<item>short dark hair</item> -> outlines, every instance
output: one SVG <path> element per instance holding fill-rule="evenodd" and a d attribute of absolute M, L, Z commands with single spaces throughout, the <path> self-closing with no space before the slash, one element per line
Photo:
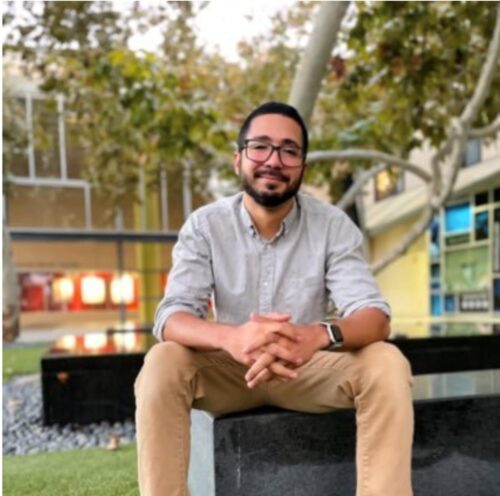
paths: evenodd
<path fill-rule="evenodd" d="M 303 157 L 306 157 L 308 149 L 308 132 L 305 124 L 297 109 L 292 106 L 281 102 L 271 101 L 263 104 L 256 108 L 247 116 L 240 129 L 237 142 L 239 152 L 245 147 L 245 139 L 253 119 L 261 115 L 274 114 L 278 114 L 283 115 L 292 119 L 300 126 L 302 133 L 303 143 L 302 147 L 303 151 Z"/>

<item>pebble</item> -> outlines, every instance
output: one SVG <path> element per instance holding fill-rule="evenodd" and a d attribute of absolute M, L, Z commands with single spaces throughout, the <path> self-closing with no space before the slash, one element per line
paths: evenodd
<path fill-rule="evenodd" d="M 122 423 L 118 422 L 111 424 L 107 422 L 96 423 L 83 426 L 72 424 L 61 426 L 45 426 L 42 422 L 42 406 L 41 383 L 40 374 L 14 378 L 3 385 L 3 455 L 20 455 L 85 448 L 98 447 L 106 448 L 110 445 L 122 445 L 135 441 L 135 426 L 132 420 L 128 420 Z"/>

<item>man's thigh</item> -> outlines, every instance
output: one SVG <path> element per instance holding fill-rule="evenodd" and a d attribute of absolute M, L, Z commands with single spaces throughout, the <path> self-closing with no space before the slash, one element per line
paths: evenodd
<path fill-rule="evenodd" d="M 384 382 L 386 378 L 411 385 L 411 372 L 408 362 L 395 346 L 384 342 L 377 342 L 355 351 L 347 352 L 337 352 L 319 351 L 314 354 L 310 361 L 297 369 L 299 377 L 286 383 L 281 383 L 274 381 L 267 385 L 268 402 L 273 405 L 288 409 L 316 413 L 326 412 L 339 408 L 351 408 L 355 406 L 355 399 L 369 383 Z"/>
<path fill-rule="evenodd" d="M 280 382 L 276 380 L 270 381 L 267 385 L 267 399 L 269 404 L 287 409 L 315 413 L 324 413 L 336 408 L 349 408 L 353 406 L 352 399 L 343 391 L 342 386 L 345 381 L 346 374 L 344 365 L 347 361 L 347 353 L 319 351 L 312 356 L 311 360 L 297 369 L 298 378 L 285 382 Z"/>
<path fill-rule="evenodd" d="M 171 365 L 180 368 L 179 372 L 182 382 L 189 383 L 193 396 L 193 408 L 199 409 L 215 413 L 227 413 L 254 408 L 264 403 L 264 390 L 263 385 L 252 390 L 247 387 L 244 377 L 247 371 L 248 367 L 236 361 L 227 353 L 223 351 L 210 351 L 194 350 L 175 343 L 169 343 L 170 350 L 166 353 L 170 356 L 165 358 L 166 362 L 170 361 Z M 171 361 L 173 354 L 175 358 Z"/>

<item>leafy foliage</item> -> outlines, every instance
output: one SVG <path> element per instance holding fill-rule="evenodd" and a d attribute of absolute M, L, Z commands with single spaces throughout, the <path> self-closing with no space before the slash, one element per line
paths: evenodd
<path fill-rule="evenodd" d="M 437 148 L 444 142 L 452 119 L 460 115 L 474 92 L 485 57 L 494 26 L 496 4 L 484 2 L 357 2 L 348 28 L 343 31 L 340 45 L 345 49 L 336 51 L 331 61 L 330 73 L 324 81 L 317 102 L 312 124 L 312 148 L 317 150 L 359 148 L 378 150 L 407 158 L 412 150 L 421 147 L 424 142 Z M 339 178 L 357 168 L 368 168 L 369 162 L 353 161 L 348 165 L 339 166 L 333 174 L 331 163 L 318 164 L 310 171 L 309 180 L 319 185 L 329 183 L 332 199 L 340 198 Z M 500 94 L 491 90 L 474 126 L 481 127 L 493 121 L 500 108 Z M 500 72 L 497 70 L 493 87 L 500 84 Z"/>
<path fill-rule="evenodd" d="M 337 136 L 337 145 L 344 147 L 361 145 L 406 156 L 425 141 L 437 148 L 445 138 L 450 120 L 460 114 L 474 91 L 494 26 L 496 4 L 485 2 L 364 2 L 356 4 L 358 11 L 355 25 L 344 37 L 351 55 L 345 60 L 346 74 L 339 80 L 333 77 L 327 80 L 319 104 L 322 114 L 334 115 L 332 124 L 345 130 Z M 500 106 L 500 95 L 492 91 L 475 125 L 479 127 L 490 123 L 498 113 Z M 496 71 L 496 84 L 500 83 L 500 72 Z"/>
<path fill-rule="evenodd" d="M 176 57 L 167 50 L 165 56 L 135 52 L 127 47 L 127 42 L 132 33 L 125 19 L 113 10 L 110 2 L 46 2 L 41 6 L 36 3 L 27 3 L 33 20 L 20 28 L 21 40 L 13 47 L 20 51 L 29 71 L 40 73 L 43 82 L 40 88 L 49 94 L 64 93 L 69 111 L 67 118 L 78 130 L 79 143 L 86 155 L 84 177 L 116 204 L 131 197 L 139 201 L 137 184 L 144 179 L 148 188 L 158 188 L 158 174 L 161 169 L 179 168 L 186 162 L 206 169 L 214 155 L 209 143 L 218 145 L 225 135 L 217 129 L 217 114 L 207 95 Z M 154 20 L 158 23 L 180 23 L 182 13 L 190 15 L 182 5 L 176 3 Z M 187 46 L 178 46 L 176 53 L 194 51 L 193 38 L 186 35 L 181 41 Z M 177 17 L 168 18 L 176 7 L 179 11 Z M 140 14 L 136 5 L 134 15 Z"/>

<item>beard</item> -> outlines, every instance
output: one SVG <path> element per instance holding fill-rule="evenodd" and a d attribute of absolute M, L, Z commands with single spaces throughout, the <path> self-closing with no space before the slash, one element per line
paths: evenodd
<path fill-rule="evenodd" d="M 243 173 L 240 162 L 240 174 L 241 184 L 244 191 L 252 197 L 256 203 L 264 207 L 270 208 L 277 207 L 288 201 L 296 195 L 300 187 L 304 172 L 303 168 L 300 175 L 291 183 L 290 178 L 281 173 L 281 171 L 273 169 L 265 168 L 255 170 L 251 179 Z M 276 191 L 278 185 L 272 184 L 268 184 L 265 190 L 259 191 L 254 186 L 255 181 L 264 174 L 273 176 L 278 180 L 289 183 L 282 192 Z"/>

